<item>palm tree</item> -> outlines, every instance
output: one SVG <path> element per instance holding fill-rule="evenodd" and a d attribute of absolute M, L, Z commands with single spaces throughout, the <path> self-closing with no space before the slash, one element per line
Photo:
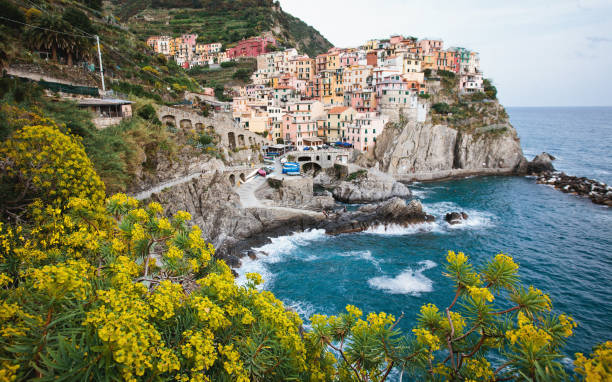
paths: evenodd
<path fill-rule="evenodd" d="M 26 33 L 33 48 L 38 49 L 51 50 L 53 59 L 58 60 L 58 50 L 67 54 L 68 61 L 68 65 L 72 65 L 73 57 L 78 57 L 87 53 L 88 38 L 79 36 L 70 24 L 60 18 L 51 16 L 44 16 L 39 19 L 36 27 L 29 27 Z"/>

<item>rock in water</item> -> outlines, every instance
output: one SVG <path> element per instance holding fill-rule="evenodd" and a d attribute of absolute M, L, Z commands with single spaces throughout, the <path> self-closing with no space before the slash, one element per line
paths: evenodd
<path fill-rule="evenodd" d="M 545 172 L 552 172 L 556 170 L 553 168 L 552 161 L 556 160 L 553 156 L 545 152 L 543 152 L 537 156 L 530 162 L 528 163 L 527 168 L 527 174 L 539 174 Z"/>
<path fill-rule="evenodd" d="M 468 214 L 464 212 L 450 212 L 445 215 L 445 221 L 452 225 L 459 224 L 463 221 L 467 220 L 468 216 Z"/>

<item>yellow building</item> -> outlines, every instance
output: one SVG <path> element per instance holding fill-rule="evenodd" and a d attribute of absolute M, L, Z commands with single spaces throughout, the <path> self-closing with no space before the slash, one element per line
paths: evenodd
<path fill-rule="evenodd" d="M 332 107 L 327 113 L 327 117 L 326 126 L 323 127 L 326 138 L 328 143 L 332 143 L 338 141 L 343 141 L 346 136 L 348 126 L 352 124 L 355 118 L 356 112 L 352 107 L 338 106 L 336 107 Z"/>

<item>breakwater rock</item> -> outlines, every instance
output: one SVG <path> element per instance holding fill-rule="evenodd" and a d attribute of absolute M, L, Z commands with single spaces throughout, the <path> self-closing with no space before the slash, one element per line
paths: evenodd
<path fill-rule="evenodd" d="M 594 203 L 607 206 L 612 208 L 612 188 L 604 183 L 583 177 L 577 177 L 568 175 L 562 172 L 545 171 L 537 175 L 537 183 L 550 185 L 563 192 L 570 193 L 589 198 Z"/>
<path fill-rule="evenodd" d="M 594 203 L 607 206 L 612 208 L 612 188 L 604 183 L 584 177 L 579 177 L 568 175 L 562 172 L 555 171 L 552 162 L 556 159 L 551 155 L 545 152 L 540 154 L 527 164 L 527 174 L 537 176 L 537 183 L 550 185 L 559 190 L 566 193 L 570 193 L 588 198 Z"/>

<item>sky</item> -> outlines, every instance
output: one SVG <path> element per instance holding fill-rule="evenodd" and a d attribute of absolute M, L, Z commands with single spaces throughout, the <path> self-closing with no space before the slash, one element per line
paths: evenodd
<path fill-rule="evenodd" d="M 334 45 L 340 47 L 356 47 L 373 38 L 387 38 L 393 34 L 423 38 L 443 38 L 445 47 L 460 46 L 479 52 L 482 71 L 486 78 L 491 78 L 498 89 L 498 98 L 506 106 L 612 106 L 612 0 L 509 0 L 459 0 L 451 1 L 427 0 L 279 0 L 283 9 L 314 27 Z"/>

